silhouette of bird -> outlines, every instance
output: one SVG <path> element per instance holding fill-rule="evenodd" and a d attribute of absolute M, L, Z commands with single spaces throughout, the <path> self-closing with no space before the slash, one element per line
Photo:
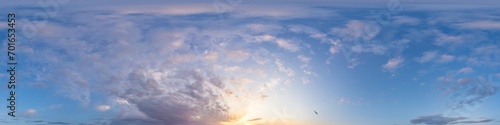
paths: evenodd
<path fill-rule="evenodd" d="M 315 111 L 314 110 L 315 114 L 317 114 L 317 115 L 319 114 Z"/>

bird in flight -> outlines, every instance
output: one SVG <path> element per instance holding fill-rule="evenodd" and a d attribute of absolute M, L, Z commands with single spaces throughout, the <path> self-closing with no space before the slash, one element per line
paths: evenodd
<path fill-rule="evenodd" d="M 315 114 L 317 114 L 317 115 L 319 114 L 315 111 L 314 110 Z"/>

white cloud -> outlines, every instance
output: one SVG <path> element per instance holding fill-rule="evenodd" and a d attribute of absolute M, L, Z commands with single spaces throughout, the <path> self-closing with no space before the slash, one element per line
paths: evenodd
<path fill-rule="evenodd" d="M 241 50 L 230 50 L 223 53 L 225 58 L 225 60 L 232 62 L 242 62 L 248 59 L 250 55 L 247 51 Z"/>
<path fill-rule="evenodd" d="M 455 79 L 453 77 L 449 76 L 441 76 L 437 78 L 438 81 L 445 82 L 451 82 Z"/>
<path fill-rule="evenodd" d="M 453 35 L 439 34 L 437 38 L 436 39 L 436 43 L 434 44 L 442 46 L 449 45 L 459 44 L 463 43 L 464 39 L 464 37 L 459 35 Z"/>
<path fill-rule="evenodd" d="M 317 29 L 310 27 L 302 25 L 292 25 L 288 27 L 289 30 L 296 33 L 304 33 L 308 34 L 311 38 L 314 38 L 320 40 L 322 42 L 328 42 L 332 39 L 328 38 L 327 34 L 323 33 Z"/>
<path fill-rule="evenodd" d="M 307 57 L 303 55 L 298 55 L 297 58 L 301 61 L 305 63 L 306 63 L 310 62 L 311 58 L 309 57 Z"/>
<path fill-rule="evenodd" d="M 126 105 L 130 104 L 126 99 L 118 98 L 114 100 L 115 103 L 121 105 Z"/>
<path fill-rule="evenodd" d="M 457 24 L 455 25 L 462 28 L 473 29 L 490 30 L 500 30 L 500 21 L 484 20 L 478 20 L 480 21 L 476 21 L 466 22 Z"/>
<path fill-rule="evenodd" d="M 298 5 L 296 4 L 290 4 L 278 6 L 271 6 L 269 2 L 263 3 L 257 3 L 253 4 L 246 2 L 244 2 L 248 4 L 231 4 L 226 2 L 220 1 L 213 1 L 206 3 L 171 3 L 159 5 L 150 4 L 148 5 L 139 5 L 103 6 L 91 7 L 92 10 L 114 10 L 119 12 L 123 14 L 140 13 L 150 13 L 168 15 L 176 16 L 181 15 L 208 14 L 220 14 L 220 16 L 224 15 L 223 19 L 224 18 L 231 18 L 235 17 L 238 18 L 261 17 L 268 17 L 278 19 L 303 18 L 322 18 L 330 16 L 337 16 L 336 12 L 331 10 L 318 8 L 309 6 L 303 6 L 303 4 Z"/>
<path fill-rule="evenodd" d="M 185 15 L 200 14 L 217 13 L 214 7 L 209 5 L 203 4 L 168 4 L 164 5 L 144 5 L 122 6 L 106 6 L 106 8 L 97 8 L 95 9 L 106 10 L 115 10 L 120 12 L 124 14 L 141 13 L 151 13 L 169 15 Z"/>
<path fill-rule="evenodd" d="M 257 42 L 268 41 L 272 41 L 276 39 L 277 39 L 277 38 L 271 35 L 259 35 L 261 36 L 256 36 L 255 38 Z"/>
<path fill-rule="evenodd" d="M 341 49 L 337 46 L 330 46 L 329 51 L 330 54 L 335 54 L 339 52 L 340 50 L 338 49 Z"/>
<path fill-rule="evenodd" d="M 165 15 L 160 12 L 146 16 L 144 20 L 132 20 L 123 18 L 129 16 L 113 13 L 102 14 L 89 12 L 90 14 L 78 14 L 70 13 L 72 20 L 64 20 L 69 24 L 79 24 L 92 26 L 86 27 L 61 26 L 50 21 L 46 28 L 66 28 L 60 31 L 71 31 L 64 35 L 50 34 L 41 34 L 36 44 L 30 44 L 25 47 L 32 48 L 32 53 L 26 52 L 27 60 L 45 67 L 35 67 L 27 68 L 30 73 L 27 77 L 36 76 L 36 82 L 51 83 L 46 86 L 60 86 L 56 93 L 80 103 L 84 106 L 93 105 L 95 110 L 108 111 L 117 106 L 118 120 L 113 122 L 120 123 L 120 119 L 132 118 L 150 122 L 163 122 L 170 121 L 174 124 L 206 124 L 217 123 L 234 120 L 242 116 L 244 110 L 253 98 L 260 98 L 264 95 L 272 97 L 274 91 L 284 85 L 294 82 L 310 81 L 308 79 L 292 78 L 299 72 L 312 75 L 315 73 L 307 69 L 296 69 L 300 64 L 282 62 L 282 51 L 295 51 L 297 55 L 307 55 L 307 53 L 299 53 L 300 47 L 296 42 L 285 36 L 278 38 L 274 33 L 283 31 L 273 31 L 259 32 L 255 30 L 274 30 L 280 27 L 266 28 L 275 24 L 236 24 L 238 27 L 203 27 L 210 23 L 181 18 L 177 18 L 167 21 L 157 18 Z M 96 91 L 106 91 L 95 96 L 105 96 L 110 105 L 96 105 L 90 93 Z M 274 44 L 278 49 L 264 49 L 268 47 L 259 44 L 264 41 Z M 265 93 L 259 93 L 258 86 L 267 86 Z M 310 57 L 304 57 L 299 59 L 306 62 L 313 61 Z M 88 15 L 94 15 L 96 20 L 88 22 Z M 171 14 L 187 14 L 199 12 L 173 12 Z M 177 24 L 189 24 L 190 27 L 177 26 Z M 60 17 L 70 16 L 66 13 L 61 13 Z M 95 25 L 90 23 L 97 21 L 103 23 Z M 144 21 L 148 22 L 148 26 L 142 25 Z M 61 76 L 60 80 L 50 79 Z M 38 46 L 40 43 L 47 46 Z M 273 62 L 273 65 L 265 65 Z"/>
<path fill-rule="evenodd" d="M 331 31 L 332 34 L 342 38 L 345 41 L 352 41 L 356 39 L 367 40 L 371 39 L 376 36 L 379 32 L 381 28 L 377 25 L 370 23 L 358 20 L 351 20 L 346 23 L 344 27 L 338 28 L 332 28 Z M 359 41 L 354 41 L 357 42 Z"/>
<path fill-rule="evenodd" d="M 428 52 L 424 52 L 422 57 L 417 58 L 417 61 L 422 63 L 432 61 L 438 54 L 438 52 L 436 51 L 426 51 Z"/>
<path fill-rule="evenodd" d="M 289 40 L 279 39 L 275 41 L 277 45 L 283 48 L 283 49 L 288 50 L 292 52 L 295 52 L 299 50 L 299 49 L 298 45 L 296 45 Z"/>
<path fill-rule="evenodd" d="M 472 51 L 473 52 L 464 59 L 468 62 L 467 63 L 480 66 L 499 66 L 500 64 L 500 62 L 498 62 L 498 59 L 500 59 L 500 55 L 498 54 L 500 51 L 499 47 L 497 45 L 493 45 L 489 44 L 491 45 L 485 45 L 477 46 L 473 48 L 471 48 Z"/>
<path fill-rule="evenodd" d="M 422 56 L 420 57 L 415 58 L 416 61 L 422 63 L 430 62 L 445 63 L 450 62 L 454 60 L 455 60 L 455 56 L 447 54 L 441 54 L 437 51 L 425 51 L 427 52 L 423 52 Z"/>
<path fill-rule="evenodd" d="M 282 64 L 280 60 L 276 60 L 275 63 L 279 70 L 280 71 L 284 73 L 289 77 L 291 77 L 295 75 L 295 72 L 291 69 L 287 67 L 286 67 Z"/>
<path fill-rule="evenodd" d="M 358 44 L 353 46 L 352 45 L 351 49 L 353 52 L 360 53 L 366 52 L 367 53 L 371 53 L 379 55 L 383 54 L 389 49 L 386 46 L 377 44 Z"/>
<path fill-rule="evenodd" d="M 242 4 L 233 10 L 234 14 L 233 16 L 242 18 L 243 17 L 267 17 L 284 19 L 297 18 L 322 18 L 326 17 L 337 16 L 336 12 L 331 10 L 324 9 L 307 6 L 290 5 L 276 6 L 261 4 Z"/>
<path fill-rule="evenodd" d="M 459 70 L 455 71 L 448 72 L 447 75 L 438 77 L 437 81 L 438 80 L 440 84 L 440 88 L 443 88 L 443 95 L 450 97 L 447 103 L 448 103 L 451 110 L 456 111 L 466 111 L 471 110 L 467 107 L 474 107 L 478 105 L 482 102 L 488 97 L 494 95 L 498 90 L 498 86 L 495 85 L 488 81 L 480 80 L 485 76 L 465 77 L 461 77 L 465 75 L 464 73 L 470 73 L 475 71 L 469 67 L 464 67 Z"/>
<path fill-rule="evenodd" d="M 50 109 L 57 109 L 63 106 L 62 104 L 53 104 L 55 105 L 51 105 L 47 108 Z"/>
<path fill-rule="evenodd" d="M 100 105 L 95 108 L 99 111 L 106 111 L 112 108 L 108 105 Z"/>
<path fill-rule="evenodd" d="M 272 33 L 281 31 L 283 29 L 280 25 L 270 24 L 253 23 L 249 24 L 246 24 L 244 25 L 246 29 L 247 29 L 251 32 L 250 33 L 260 34 L 265 33 Z"/>
<path fill-rule="evenodd" d="M 37 114 L 37 110 L 33 109 L 27 109 L 27 110 L 21 113 L 20 115 L 24 117 L 29 117 Z"/>
<path fill-rule="evenodd" d="M 388 70 L 394 70 L 400 67 L 400 65 L 404 62 L 404 58 L 403 58 L 400 56 L 398 57 L 387 60 L 389 61 L 381 67 L 383 67 L 383 69 Z"/>
<path fill-rule="evenodd" d="M 341 105 L 346 104 L 350 104 L 352 101 L 350 99 L 342 97 L 342 98 L 338 100 L 338 104 Z"/>
<path fill-rule="evenodd" d="M 470 73 L 474 71 L 471 67 L 465 67 L 463 68 L 462 68 L 457 72 L 462 73 Z"/>
<path fill-rule="evenodd" d="M 496 45 L 485 45 L 481 46 L 478 46 L 472 49 L 472 54 L 477 55 L 483 55 L 496 54 L 500 52 L 499 47 Z"/>
<path fill-rule="evenodd" d="M 437 62 L 444 63 L 452 61 L 455 59 L 455 56 L 450 55 L 446 54 L 445 54 L 441 55 L 441 56 L 437 61 Z"/>
<path fill-rule="evenodd" d="M 204 54 L 203 59 L 204 59 L 211 62 L 216 62 L 218 58 L 218 53 L 214 52 L 206 52 L 208 53 Z"/>
<path fill-rule="evenodd" d="M 299 46 L 294 43 L 290 40 L 287 40 L 282 38 L 278 38 L 274 36 L 270 35 L 260 35 L 255 37 L 256 42 L 272 42 L 279 46 L 280 47 L 284 49 L 289 51 L 294 52 L 298 51 L 300 48 Z"/>

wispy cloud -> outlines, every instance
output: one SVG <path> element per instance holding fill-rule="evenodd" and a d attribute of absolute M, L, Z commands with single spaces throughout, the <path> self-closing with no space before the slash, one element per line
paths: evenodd
<path fill-rule="evenodd" d="M 100 105 L 95 108 L 99 111 L 106 111 L 110 109 L 111 107 L 107 105 Z"/>
<path fill-rule="evenodd" d="M 470 67 L 465 67 L 463 68 L 462 68 L 457 72 L 462 73 L 470 73 L 474 71 L 475 70 Z"/>
<path fill-rule="evenodd" d="M 294 52 L 298 51 L 301 48 L 298 45 L 293 42 L 293 41 L 281 38 L 278 38 L 274 36 L 270 35 L 259 35 L 261 36 L 256 36 L 255 39 L 258 42 L 272 42 L 274 43 L 280 47 L 284 49 L 289 51 Z"/>
<path fill-rule="evenodd" d="M 500 30 L 500 21 L 486 20 L 478 20 L 480 21 L 475 21 L 467 22 L 456 24 L 455 25 L 462 28 L 472 29 L 487 30 Z"/>
<path fill-rule="evenodd" d="M 104 24 L 92 25 L 88 27 L 66 27 L 52 21 L 43 29 L 62 31 L 69 31 L 61 35 L 46 33 L 42 33 L 37 37 L 41 41 L 25 46 L 33 49 L 33 53 L 27 51 L 23 52 L 34 65 L 44 65 L 44 67 L 35 67 L 29 68 L 32 74 L 27 76 L 36 76 L 35 82 L 44 83 L 52 83 L 46 86 L 58 86 L 56 93 L 80 103 L 82 107 L 94 106 L 95 110 L 102 111 L 115 111 L 118 117 L 112 121 L 117 125 L 128 120 L 143 123 L 204 124 L 215 124 L 227 121 L 234 121 L 243 115 L 249 99 L 265 99 L 273 96 L 272 92 L 281 85 L 302 81 L 291 77 L 301 70 L 289 67 L 300 67 L 300 65 L 281 61 L 280 53 L 297 52 L 302 48 L 290 38 L 273 34 L 281 31 L 255 32 L 259 30 L 275 30 L 281 27 L 266 28 L 274 24 L 236 23 L 236 28 L 204 27 L 208 22 L 204 24 L 193 23 L 193 27 L 179 27 L 174 25 L 181 23 L 190 24 L 190 19 L 180 19 L 165 23 L 156 17 L 160 15 L 166 18 L 177 14 L 186 15 L 199 12 L 179 12 L 175 11 L 162 13 L 137 10 L 151 16 L 146 19 L 155 22 L 148 28 L 141 27 L 141 21 L 128 19 L 130 12 L 122 13 L 108 13 L 90 12 L 81 14 L 63 13 L 59 16 L 71 16 L 75 20 L 64 20 L 69 23 L 90 23 L 85 16 L 95 15 L 95 20 Z M 98 104 L 91 95 L 94 91 L 100 93 L 107 101 L 106 105 Z M 308 62 L 313 59 L 304 56 L 301 60 Z M 272 47 L 257 41 L 270 42 Z M 274 63 L 274 67 L 268 67 L 265 63 Z M 260 86 L 265 89 L 261 91 L 254 86 Z M 61 77 L 57 82 L 53 79 Z M 274 72 L 279 70 L 281 74 Z"/>
<path fill-rule="evenodd" d="M 466 117 L 448 117 L 444 116 L 441 114 L 435 114 L 437 115 L 421 116 L 420 116 L 414 119 L 410 120 L 410 123 L 415 124 L 435 125 L 439 125 L 458 124 L 465 124 L 482 123 L 486 123 L 494 121 L 493 119 L 475 120 L 466 120 L 471 118 Z"/>
<path fill-rule="evenodd" d="M 422 63 L 432 62 L 437 63 L 447 63 L 455 60 L 456 58 L 456 57 L 452 55 L 439 53 L 438 51 L 426 51 L 422 53 L 422 56 L 415 58 L 416 61 Z"/>
<path fill-rule="evenodd" d="M 404 58 L 400 56 L 393 58 L 388 60 L 386 64 L 382 65 L 382 68 L 385 70 L 394 70 L 400 67 L 400 65 L 404 62 Z"/>
<path fill-rule="evenodd" d="M 441 115 L 443 114 L 435 114 L 437 115 L 421 116 L 420 116 L 416 118 L 411 120 L 410 122 L 413 124 L 418 124 L 435 125 L 447 125 L 447 124 L 455 122 L 461 120 L 468 119 L 465 117 L 445 117 Z"/>
<path fill-rule="evenodd" d="M 394 21 L 391 23 L 393 24 L 408 25 L 417 25 L 421 23 L 421 19 L 415 18 L 416 17 L 402 16 L 397 16 L 393 17 Z"/>

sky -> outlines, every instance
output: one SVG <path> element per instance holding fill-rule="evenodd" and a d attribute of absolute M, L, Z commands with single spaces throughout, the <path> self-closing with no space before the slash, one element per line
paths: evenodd
<path fill-rule="evenodd" d="M 249 0 L 136 1 L 128 0 L 120 1 L 32 0 L 1 3 L 0 34 L 8 34 L 7 13 L 16 13 L 16 57 L 18 61 L 16 69 L 16 117 L 7 116 L 9 109 L 1 108 L 0 123 L 22 125 L 226 125 L 464 125 L 500 125 L 500 113 L 497 109 L 500 99 L 497 92 L 500 88 L 500 16 L 499 2 L 491 0 L 458 0 L 454 1 L 442 0 L 311 0 L 279 0 L 275 1 Z M 0 81 L 7 83 L 10 76 L 7 64 L 7 35 L 0 35 L 2 51 Z M 1 97 L 9 98 L 9 90 L 6 84 L 0 88 Z M 2 105 L 7 106 L 10 102 L 2 101 Z"/>

